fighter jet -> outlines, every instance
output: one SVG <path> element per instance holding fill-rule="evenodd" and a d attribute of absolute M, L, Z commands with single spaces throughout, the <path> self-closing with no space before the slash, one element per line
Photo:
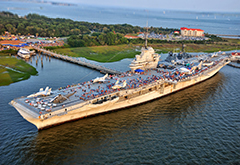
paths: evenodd
<path fill-rule="evenodd" d="M 32 94 L 26 97 L 28 97 L 28 98 L 32 97 L 43 96 L 47 96 L 51 94 L 51 92 L 52 88 L 49 89 L 49 87 L 46 87 L 46 89 L 44 91 L 43 88 L 40 88 L 39 92 Z"/>
<path fill-rule="evenodd" d="M 191 74 L 192 73 L 191 70 L 190 70 L 186 68 L 182 68 L 184 67 L 180 68 L 180 72 L 183 73 Z"/>
<path fill-rule="evenodd" d="M 112 89 L 116 89 L 123 88 L 125 87 L 127 83 L 125 79 L 124 82 L 122 84 L 118 84 L 119 82 L 119 81 L 118 79 L 114 86 L 112 86 Z"/>
<path fill-rule="evenodd" d="M 106 75 L 102 77 L 98 77 L 93 80 L 93 83 L 102 82 L 104 82 L 108 75 L 107 73 Z"/>

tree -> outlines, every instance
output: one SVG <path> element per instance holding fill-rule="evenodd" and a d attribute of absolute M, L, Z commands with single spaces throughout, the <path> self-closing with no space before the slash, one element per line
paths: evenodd
<path fill-rule="evenodd" d="M 6 30 L 3 24 L 0 24 L 0 34 L 3 34 Z"/>
<path fill-rule="evenodd" d="M 13 34 L 17 34 L 20 33 L 24 35 L 30 34 L 35 35 L 39 34 L 39 36 L 46 37 L 51 36 L 62 37 L 74 35 L 78 36 L 78 37 L 69 39 L 70 43 L 75 46 L 78 45 L 84 46 L 101 45 L 114 45 L 126 43 L 142 43 L 142 40 L 129 40 L 123 37 L 124 34 L 131 33 L 136 33 L 140 31 L 145 31 L 143 27 L 128 25 L 130 24 L 121 24 L 111 25 L 95 23 L 91 23 L 82 21 L 74 21 L 69 19 L 57 18 L 50 18 L 36 14 L 29 14 L 21 18 L 16 15 L 9 12 L 0 12 L 0 34 L 7 30 L 8 31 Z M 151 31 L 164 34 L 173 31 L 180 29 L 168 29 L 153 27 L 151 27 Z M 91 31 L 95 31 L 90 36 L 82 38 L 77 35 L 84 36 L 91 33 Z M 211 36 L 211 39 L 216 41 L 221 39 Z M 151 41 L 154 42 L 160 42 L 158 41 Z"/>
<path fill-rule="evenodd" d="M 104 45 L 105 43 L 105 38 L 103 34 L 102 34 L 98 36 L 98 40 L 101 45 Z"/>
<path fill-rule="evenodd" d="M 7 24 L 6 26 L 5 24 L 5 29 L 6 27 L 7 31 L 11 33 L 13 29 L 13 26 L 11 24 Z"/>
<path fill-rule="evenodd" d="M 17 27 L 18 34 L 19 33 L 20 33 L 24 34 L 25 28 L 24 24 L 23 23 L 19 23 Z"/>
<path fill-rule="evenodd" d="M 114 45 L 115 44 L 116 36 L 113 32 L 110 32 L 106 34 L 106 41 L 107 45 Z"/>

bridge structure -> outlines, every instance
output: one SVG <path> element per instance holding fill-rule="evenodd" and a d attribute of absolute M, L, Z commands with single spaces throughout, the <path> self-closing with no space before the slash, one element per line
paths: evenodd
<path fill-rule="evenodd" d="M 120 74 L 123 72 L 115 70 L 108 68 L 106 68 L 106 67 L 91 63 L 84 61 L 78 58 L 72 57 L 65 55 L 58 54 L 57 52 L 52 51 L 48 50 L 35 46 L 31 48 L 35 49 L 39 54 L 42 54 L 59 59 L 76 64 L 93 69 L 100 71 L 101 73 L 116 74 Z"/>

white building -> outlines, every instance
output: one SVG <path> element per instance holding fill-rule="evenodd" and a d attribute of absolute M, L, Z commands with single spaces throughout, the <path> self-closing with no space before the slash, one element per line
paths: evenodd
<path fill-rule="evenodd" d="M 199 29 L 195 29 L 191 28 L 181 27 L 181 35 L 184 36 L 200 37 L 202 37 L 204 36 L 204 30 Z"/>

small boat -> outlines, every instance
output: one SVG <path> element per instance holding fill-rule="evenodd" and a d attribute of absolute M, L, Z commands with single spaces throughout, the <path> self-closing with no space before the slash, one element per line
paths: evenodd
<path fill-rule="evenodd" d="M 29 59 L 31 55 L 29 50 L 24 48 L 20 48 L 17 54 L 19 56 L 22 58 L 27 59 Z"/>

